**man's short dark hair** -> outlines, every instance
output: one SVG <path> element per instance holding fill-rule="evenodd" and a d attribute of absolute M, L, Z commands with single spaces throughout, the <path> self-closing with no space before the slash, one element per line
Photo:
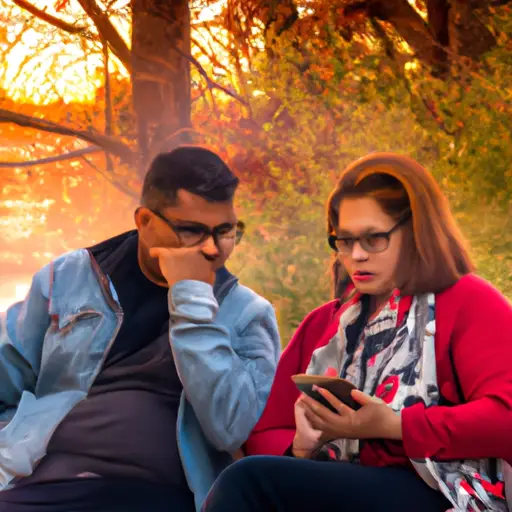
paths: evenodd
<path fill-rule="evenodd" d="M 171 151 L 157 155 L 152 162 L 146 175 L 144 181 L 141 201 L 142 205 L 152 209 L 159 209 L 176 205 L 178 190 L 182 189 L 199 196 L 210 202 L 222 202 L 232 200 L 239 181 L 227 165 L 217 154 L 210 150 L 199 146 L 182 146 Z"/>

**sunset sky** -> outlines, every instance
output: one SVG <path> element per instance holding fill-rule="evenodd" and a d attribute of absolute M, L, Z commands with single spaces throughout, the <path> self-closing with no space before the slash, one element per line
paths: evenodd
<path fill-rule="evenodd" d="M 0 20 L 5 37 L 0 45 L 8 56 L 0 65 L 0 85 L 14 101 L 29 101 L 35 103 L 48 103 L 58 98 L 66 101 L 90 102 L 94 100 L 96 90 L 102 83 L 101 75 L 96 71 L 104 66 L 100 46 L 77 36 L 64 33 L 41 20 L 36 19 L 30 14 L 6 0 L 0 0 Z M 82 9 L 75 0 L 70 0 L 69 5 L 62 11 L 56 12 L 54 6 L 57 2 L 46 0 L 34 0 L 33 5 L 68 22 L 78 21 L 82 24 L 88 23 Z M 200 11 L 198 21 L 205 21 L 217 16 L 226 0 L 221 0 Z M 111 19 L 128 45 L 130 38 L 130 29 L 129 22 L 113 15 Z M 123 66 L 112 55 L 110 66 L 111 71 L 126 72 Z M 122 7 L 129 3 L 128 0 L 119 0 L 113 6 Z M 198 36 L 202 38 L 208 37 L 204 30 L 197 29 Z"/>

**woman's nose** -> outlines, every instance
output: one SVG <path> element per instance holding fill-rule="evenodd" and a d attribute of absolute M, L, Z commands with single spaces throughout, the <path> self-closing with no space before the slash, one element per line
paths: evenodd
<path fill-rule="evenodd" d="M 355 240 L 352 249 L 352 259 L 356 261 L 364 261 L 368 259 L 369 255 L 362 247 L 359 241 Z"/>

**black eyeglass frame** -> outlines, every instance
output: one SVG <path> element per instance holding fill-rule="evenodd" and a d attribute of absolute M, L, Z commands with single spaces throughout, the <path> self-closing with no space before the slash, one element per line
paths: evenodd
<path fill-rule="evenodd" d="M 389 230 L 385 232 L 381 232 L 371 233 L 357 237 L 339 237 L 332 233 L 328 238 L 329 246 L 337 253 L 343 252 L 336 246 L 336 241 L 349 240 L 353 243 L 350 248 L 352 251 L 354 242 L 359 242 L 365 251 L 371 253 L 377 253 L 384 252 L 389 246 L 390 239 L 392 234 L 393 233 L 408 222 L 412 214 L 408 214 L 401 219 Z M 370 238 L 385 238 L 387 242 L 386 247 L 379 250 L 374 250 L 369 244 L 368 246 L 360 241 Z"/>
<path fill-rule="evenodd" d="M 176 225 L 175 221 L 169 219 L 157 210 L 149 209 L 151 212 L 167 224 L 172 230 L 179 240 L 183 247 L 195 247 L 200 245 L 206 241 L 210 237 L 212 237 L 216 246 L 219 247 L 219 241 L 222 237 L 222 235 L 219 231 L 226 228 L 226 224 L 218 226 L 213 229 L 204 224 L 197 222 L 181 221 L 183 222 L 187 222 L 187 226 Z M 188 228 L 186 227 L 199 228 L 203 231 L 203 235 L 201 236 L 200 240 L 190 245 L 184 243 L 179 231 Z M 233 227 L 236 228 L 235 235 L 235 245 L 238 245 L 241 241 L 245 232 L 245 223 L 239 220 Z"/>

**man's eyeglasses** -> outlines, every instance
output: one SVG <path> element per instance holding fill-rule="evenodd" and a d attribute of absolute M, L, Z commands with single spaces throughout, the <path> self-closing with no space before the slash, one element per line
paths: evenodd
<path fill-rule="evenodd" d="M 241 220 L 234 224 L 227 223 L 217 226 L 213 229 L 201 223 L 172 220 L 169 219 L 159 212 L 155 210 L 151 210 L 154 214 L 166 223 L 176 235 L 183 247 L 192 247 L 200 245 L 206 241 L 210 237 L 212 237 L 217 247 L 223 244 L 239 244 L 245 231 L 245 225 Z"/>
<path fill-rule="evenodd" d="M 409 219 L 411 215 L 407 215 L 388 231 L 384 232 L 371 233 L 357 237 L 338 237 L 335 235 L 331 235 L 328 237 L 328 241 L 331 248 L 337 252 L 343 254 L 352 254 L 354 243 L 358 242 L 363 250 L 369 253 L 377 253 L 385 251 L 389 246 L 391 234 L 406 223 Z"/>

